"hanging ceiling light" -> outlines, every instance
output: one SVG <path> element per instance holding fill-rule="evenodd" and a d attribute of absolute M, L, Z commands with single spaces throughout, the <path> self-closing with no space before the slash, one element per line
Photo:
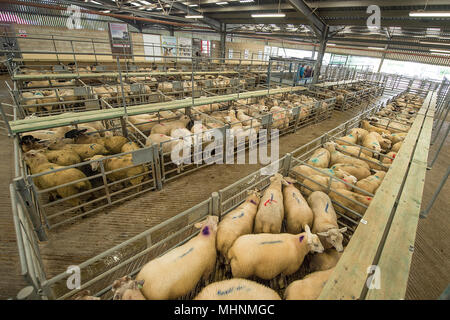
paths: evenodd
<path fill-rule="evenodd" d="M 411 11 L 409 14 L 410 17 L 450 17 L 450 11 Z"/>
<path fill-rule="evenodd" d="M 203 15 L 186 15 L 185 18 L 195 19 L 199 19 L 203 18 Z"/>
<path fill-rule="evenodd" d="M 283 13 L 267 13 L 265 14 L 252 14 L 250 15 L 254 18 L 264 18 L 264 17 L 268 18 L 272 17 L 276 18 L 281 17 L 285 17 L 285 14 Z"/>

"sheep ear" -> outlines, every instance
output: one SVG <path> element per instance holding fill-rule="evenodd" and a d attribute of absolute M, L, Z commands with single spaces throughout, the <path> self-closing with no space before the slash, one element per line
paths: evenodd
<path fill-rule="evenodd" d="M 198 222 L 194 224 L 194 227 L 198 229 L 202 228 L 203 224 L 204 226 L 204 221 L 200 222 Z"/>
<path fill-rule="evenodd" d="M 347 231 L 347 227 L 342 227 L 344 228 L 339 229 L 340 234 L 341 233 L 345 233 Z"/>
<path fill-rule="evenodd" d="M 320 236 L 327 237 L 329 234 L 328 230 L 327 232 L 318 232 L 317 235 Z"/>

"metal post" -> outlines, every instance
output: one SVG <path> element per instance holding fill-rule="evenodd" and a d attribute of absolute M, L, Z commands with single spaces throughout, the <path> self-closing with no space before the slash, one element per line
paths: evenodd
<path fill-rule="evenodd" d="M 219 221 L 221 216 L 220 208 L 219 197 L 219 193 L 217 192 L 213 192 L 212 195 L 212 215 L 217 216 L 219 217 Z"/>
<path fill-rule="evenodd" d="M 320 75 L 320 70 L 322 66 L 323 59 L 326 48 L 327 39 L 328 33 L 328 26 L 326 26 L 323 32 L 320 44 L 316 65 L 313 78 L 312 83 L 315 84 L 317 83 Z"/>
<path fill-rule="evenodd" d="M 420 218 L 427 218 L 428 215 L 431 209 L 441 190 L 445 184 L 447 180 L 450 173 L 450 165 L 447 169 L 446 175 L 444 176 L 434 194 L 433 195 L 431 200 L 427 206 L 425 210 L 421 211 L 420 216 Z"/>
<path fill-rule="evenodd" d="M 125 117 L 128 117 L 126 104 L 124 92 L 123 82 L 121 70 L 120 64 L 119 57 L 117 57 L 117 62 L 119 77 L 121 88 L 122 96 L 122 100 L 124 109 Z"/>
<path fill-rule="evenodd" d="M 447 138 L 448 134 L 450 130 L 450 124 L 447 128 L 446 134 L 445 134 L 437 151 L 430 165 L 427 169 L 431 169 L 433 167 L 434 163 L 438 157 L 439 154 Z"/>
<path fill-rule="evenodd" d="M 441 122 L 437 131 L 436 132 L 435 136 L 431 142 L 431 146 L 432 145 L 436 142 L 437 138 L 439 135 L 440 131 L 442 128 L 443 124 L 447 118 L 450 108 L 448 105 L 447 108 L 444 118 L 442 118 Z M 438 120 L 436 121 L 439 121 L 439 117 Z"/>

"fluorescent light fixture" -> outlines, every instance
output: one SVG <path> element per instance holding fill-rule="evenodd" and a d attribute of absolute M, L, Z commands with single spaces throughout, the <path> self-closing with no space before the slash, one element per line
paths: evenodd
<path fill-rule="evenodd" d="M 445 53 L 431 52 L 432 55 L 450 55 L 450 53 Z"/>
<path fill-rule="evenodd" d="M 198 4 L 190 4 L 187 6 L 192 7 L 198 7 Z"/>
<path fill-rule="evenodd" d="M 186 15 L 185 18 L 195 19 L 199 19 L 203 18 L 203 15 Z"/>
<path fill-rule="evenodd" d="M 336 46 L 336 44 L 332 43 L 327 43 L 327 46 Z"/>
<path fill-rule="evenodd" d="M 143 4 L 136 3 L 134 2 L 130 2 L 131 4 L 138 7 L 142 5 Z"/>
<path fill-rule="evenodd" d="M 163 8 L 162 7 L 158 7 L 158 8 L 155 9 L 157 10 L 163 10 Z"/>
<path fill-rule="evenodd" d="M 376 47 L 368 47 L 368 49 L 379 50 L 386 50 L 384 48 Z"/>
<path fill-rule="evenodd" d="M 218 2 L 215 4 L 220 5 L 225 5 L 229 3 L 225 1 L 226 2 Z"/>
<path fill-rule="evenodd" d="M 96 1 L 91 0 L 90 2 L 100 5 L 102 5 L 102 4 Z"/>
<path fill-rule="evenodd" d="M 100 12 L 106 13 L 110 13 L 112 11 L 108 10 L 105 10 Z"/>
<path fill-rule="evenodd" d="M 240 3 L 249 3 L 254 2 L 254 0 L 239 0 Z"/>
<path fill-rule="evenodd" d="M 409 13 L 410 18 L 411 17 L 450 17 L 450 11 L 413 11 Z"/>
<path fill-rule="evenodd" d="M 251 14 L 251 17 L 256 18 L 272 18 L 270 17 L 276 18 L 281 17 L 285 17 L 285 14 L 283 13 L 266 13 L 264 14 Z"/>
<path fill-rule="evenodd" d="M 139 0 L 139 2 L 145 5 L 151 5 L 151 3 L 147 1 Z"/>
<path fill-rule="evenodd" d="M 450 46 L 450 43 L 435 42 L 419 41 L 422 44 L 439 45 L 448 46 Z"/>
<path fill-rule="evenodd" d="M 431 52 L 442 53 L 448 53 L 446 54 L 450 53 L 450 51 L 448 50 L 434 49 L 430 49 Z"/>

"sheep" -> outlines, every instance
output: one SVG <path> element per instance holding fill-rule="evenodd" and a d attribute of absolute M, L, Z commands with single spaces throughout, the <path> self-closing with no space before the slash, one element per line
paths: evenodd
<path fill-rule="evenodd" d="M 312 272 L 318 271 L 322 271 L 330 269 L 336 266 L 343 252 L 339 252 L 331 248 L 330 248 L 321 253 L 317 253 L 312 255 L 310 262 L 309 267 Z"/>
<path fill-rule="evenodd" d="M 389 130 L 385 129 L 379 128 L 370 124 L 369 121 L 365 120 L 363 120 L 362 119 L 361 124 L 362 129 L 364 129 L 370 132 L 372 131 L 376 132 L 380 134 L 384 133 L 388 135 L 392 134 L 391 133 Z"/>
<path fill-rule="evenodd" d="M 372 197 L 353 192 L 345 189 L 337 189 L 329 193 L 329 197 L 340 204 L 362 215 L 366 212 L 366 208 L 361 205 L 369 206 L 372 200 Z M 354 214 L 346 210 L 342 209 L 349 214 L 351 218 L 355 219 L 359 218 Z M 354 201 L 361 203 L 362 204 L 355 203 Z M 350 199 L 355 201 L 348 200 Z M 342 194 L 343 196 L 339 195 Z"/>
<path fill-rule="evenodd" d="M 128 117 L 128 121 L 132 123 L 137 129 L 146 134 L 146 133 L 151 132 L 154 126 L 158 124 L 158 120 L 155 115 L 154 115 L 140 114 L 142 115 L 130 116 Z M 132 127 L 130 129 L 133 133 L 136 130 Z"/>
<path fill-rule="evenodd" d="M 200 292 L 193 300 L 282 300 L 276 291 L 257 282 L 239 278 L 234 278 L 212 283 L 204 288 Z"/>
<path fill-rule="evenodd" d="M 392 152 L 387 153 L 386 156 L 388 157 L 384 157 L 382 161 L 384 165 L 385 164 L 391 164 L 395 159 L 397 155 L 397 154 L 398 153 L 390 151 Z M 390 159 L 391 157 L 393 159 Z M 389 156 L 390 158 L 388 158 Z"/>
<path fill-rule="evenodd" d="M 235 209 L 229 212 L 222 221 L 218 225 L 216 242 L 217 250 L 226 258 L 229 249 L 237 238 L 245 234 L 252 233 L 255 217 L 260 200 L 260 195 L 258 191 L 248 191 L 248 196 L 244 203 L 243 203 Z"/>
<path fill-rule="evenodd" d="M 299 165 L 295 167 L 290 170 L 295 173 L 295 177 L 299 182 L 303 182 L 305 178 L 314 175 L 320 175 L 326 177 L 330 175 L 334 176 L 340 179 L 344 178 L 345 172 L 341 171 L 335 171 L 331 169 L 327 168 L 317 168 L 317 170 L 314 169 L 306 165 Z"/>
<path fill-rule="evenodd" d="M 89 144 L 65 144 L 62 139 L 51 143 L 48 148 L 51 150 L 71 150 L 75 152 L 84 160 L 92 157 L 96 155 L 103 155 L 108 154 L 108 151 L 103 145 L 95 143 Z"/>
<path fill-rule="evenodd" d="M 34 182 L 39 189 L 46 189 L 55 187 L 75 181 L 81 180 L 86 178 L 85 174 L 76 168 L 70 168 L 68 169 L 45 174 L 34 178 Z M 46 172 L 50 172 L 57 169 L 64 168 L 64 166 L 60 166 L 53 163 L 49 162 L 42 150 L 32 150 L 24 154 L 24 159 L 30 169 L 32 174 L 36 174 Z M 62 187 L 56 189 L 49 192 L 51 200 L 56 199 L 57 196 L 64 198 L 72 196 L 91 189 L 91 184 L 88 180 L 84 180 Z M 77 196 L 73 198 L 66 200 L 75 207 L 79 205 L 83 202 Z"/>
<path fill-rule="evenodd" d="M 363 167 L 365 167 L 369 170 L 369 165 L 364 161 L 360 159 L 347 155 L 344 154 L 338 151 L 337 152 L 335 147 L 336 143 L 332 142 L 328 142 L 324 144 L 324 148 L 328 150 L 330 154 L 330 160 L 329 164 L 330 166 L 338 163 L 345 164 L 351 164 Z"/>
<path fill-rule="evenodd" d="M 172 129 L 181 128 L 186 128 L 187 124 L 191 121 L 189 117 L 187 116 L 182 116 L 179 120 L 171 121 L 166 122 L 157 124 L 151 129 L 151 134 L 157 134 L 157 133 L 166 135 L 170 135 L 170 133 Z"/>
<path fill-rule="evenodd" d="M 113 182 L 116 181 L 124 180 L 132 186 L 136 186 L 141 184 L 144 181 L 145 177 L 144 173 L 148 171 L 145 165 L 134 165 L 131 154 L 121 156 L 104 159 L 103 155 L 95 155 L 88 160 L 99 160 L 103 159 L 104 168 L 106 172 L 107 179 Z M 95 161 L 91 163 L 91 167 L 92 171 L 98 171 L 100 167 L 100 161 Z M 138 192 L 140 191 L 141 187 L 138 187 Z"/>
<path fill-rule="evenodd" d="M 341 145 L 349 145 L 349 146 L 353 144 L 357 144 L 358 139 L 359 135 L 357 134 L 353 134 L 351 133 L 343 137 L 341 137 L 336 141 Z"/>
<path fill-rule="evenodd" d="M 44 150 L 44 153 L 47 158 L 49 162 L 55 163 L 61 166 L 68 166 L 76 164 L 81 162 L 82 160 L 80 156 L 75 152 L 71 150 Z"/>
<path fill-rule="evenodd" d="M 272 234 L 266 233 L 245 235 L 238 238 L 228 252 L 228 258 L 230 262 L 233 277 L 238 278 L 248 278 L 252 276 L 256 276 L 262 279 L 270 280 L 281 274 L 283 278 L 296 272 L 302 264 L 305 256 L 310 252 L 323 252 L 324 248 L 316 235 L 309 236 L 306 232 L 295 235 L 286 233 L 278 234 Z"/>
<path fill-rule="evenodd" d="M 388 170 L 383 166 L 381 161 L 371 157 L 372 153 L 370 151 L 363 149 L 362 148 L 360 152 L 360 147 L 354 146 L 345 146 L 335 145 L 335 148 L 339 151 L 345 153 L 343 154 L 348 153 L 356 157 L 358 156 L 365 162 L 366 162 L 370 169 L 379 170 Z M 369 154 L 371 155 L 367 155 L 367 153 Z"/>
<path fill-rule="evenodd" d="M 171 250 L 160 257 L 154 259 L 149 262 L 141 269 L 136 278 L 137 281 L 145 280 L 141 290 L 144 296 L 148 299 L 164 300 L 165 299 L 176 299 L 189 293 L 198 283 L 202 279 L 206 280 L 215 268 L 216 260 L 216 236 L 218 216 L 209 216 L 203 221 L 195 224 L 195 228 L 201 228 L 200 233 L 186 243 Z"/>
<path fill-rule="evenodd" d="M 383 133 L 381 134 L 375 132 L 371 132 L 371 134 L 374 134 L 377 138 L 378 141 L 380 145 L 383 150 L 389 150 L 391 147 L 391 141 L 385 137 L 387 137 L 387 135 Z"/>
<path fill-rule="evenodd" d="M 270 113 L 272 113 L 272 127 L 275 128 L 281 129 L 286 128 L 289 126 L 289 118 L 287 117 L 288 111 L 281 107 L 275 106 L 270 109 Z M 291 109 L 290 111 L 289 109 L 290 113 L 292 113 Z"/>
<path fill-rule="evenodd" d="M 140 148 L 137 143 L 129 141 L 130 142 L 125 143 L 122 147 L 120 153 L 123 153 L 131 151 L 139 150 Z"/>
<path fill-rule="evenodd" d="M 336 214 L 329 196 L 323 192 L 319 191 L 315 191 L 309 196 L 307 200 L 314 214 L 314 221 L 312 231 L 313 233 L 318 235 L 325 249 L 332 247 L 336 248 L 337 251 L 343 251 L 342 240 L 343 242 L 343 234 L 347 231 L 346 227 L 338 229 L 338 227 Z"/>
<path fill-rule="evenodd" d="M 349 133 L 353 135 L 358 137 L 357 142 L 359 144 L 361 144 L 364 138 L 364 137 L 370 132 L 362 128 L 353 128 L 351 129 L 350 129 Z"/>
<path fill-rule="evenodd" d="M 310 236 L 310 228 L 313 223 L 313 213 L 307 202 L 303 197 L 299 190 L 294 186 L 295 180 L 289 177 L 285 177 L 283 183 L 284 186 L 283 191 L 283 197 L 284 205 L 286 216 L 286 229 L 288 233 L 294 234 L 298 234 L 303 230 L 307 232 Z"/>
<path fill-rule="evenodd" d="M 284 217 L 284 211 L 282 189 L 283 176 L 277 172 L 275 175 L 270 178 L 270 184 L 264 193 L 259 204 L 255 219 L 254 229 L 254 233 L 265 233 L 269 232 L 274 233 L 280 233 L 283 219 Z"/>
<path fill-rule="evenodd" d="M 353 186 L 349 186 L 342 182 L 336 179 L 330 177 L 326 177 L 318 175 L 313 175 L 309 177 L 311 179 L 306 179 L 302 182 L 305 186 L 300 190 L 308 197 L 312 192 L 316 191 L 320 191 L 327 192 L 328 190 L 328 186 L 330 186 L 330 190 L 333 189 L 346 189 L 351 190 Z M 358 180 L 353 176 L 344 174 L 343 180 L 349 183 L 354 185 Z M 331 183 L 329 182 L 331 178 Z"/>
<path fill-rule="evenodd" d="M 128 139 L 122 136 L 94 137 L 91 135 L 87 135 L 82 132 L 69 132 L 64 136 L 67 138 L 74 138 L 75 144 L 98 144 L 104 146 L 108 153 L 115 154 L 120 153 L 123 145 L 128 142 Z"/>
<path fill-rule="evenodd" d="M 113 300 L 146 300 L 142 294 L 140 289 L 144 283 L 144 280 L 138 281 L 132 280 L 129 276 L 126 276 L 114 281 L 112 285 Z"/>
<path fill-rule="evenodd" d="M 90 290 L 83 290 L 74 296 L 71 300 L 102 300 L 98 297 L 92 296 Z"/>
<path fill-rule="evenodd" d="M 172 137 L 162 134 L 150 134 L 146 140 L 145 146 L 147 147 L 152 145 L 154 143 L 162 146 L 162 150 L 164 154 L 169 153 L 179 144 L 177 143 L 183 143 L 179 139 L 175 139 Z"/>
<path fill-rule="evenodd" d="M 319 297 L 321 292 L 329 278 L 335 269 L 333 268 L 323 271 L 319 271 L 309 274 L 301 280 L 294 281 L 287 287 L 284 294 L 284 298 L 287 300 L 315 300 Z"/>
<path fill-rule="evenodd" d="M 376 191 L 381 184 L 385 176 L 386 172 L 382 171 L 377 171 L 375 174 L 368 177 L 357 182 L 356 185 L 357 187 L 370 193 L 375 194 Z M 354 191 L 357 193 L 361 193 L 360 191 L 356 190 Z"/>
<path fill-rule="evenodd" d="M 396 143 L 392 146 L 392 147 L 390 151 L 394 152 L 398 152 L 400 149 L 403 143 L 403 141 L 401 141 Z"/>
<path fill-rule="evenodd" d="M 323 148 L 319 148 L 314 152 L 310 158 L 307 163 L 312 166 L 319 168 L 327 168 L 329 167 L 330 157 L 331 159 L 330 153 L 327 149 Z"/>
<path fill-rule="evenodd" d="M 339 163 L 332 166 L 331 167 L 332 170 L 337 171 L 344 171 L 344 172 L 349 174 L 356 178 L 358 181 L 370 176 L 371 172 L 370 171 L 367 167 L 362 167 L 357 165 L 349 164 L 341 164 Z"/>
<path fill-rule="evenodd" d="M 370 134 L 367 134 L 363 140 L 363 141 L 362 145 L 368 149 L 370 149 L 379 153 L 381 152 L 381 146 L 378 140 L 376 133 L 372 132 L 368 133 Z"/>
<path fill-rule="evenodd" d="M 393 145 L 404 140 L 406 138 L 407 134 L 408 133 L 394 133 L 387 137 L 391 140 L 392 144 Z"/>

